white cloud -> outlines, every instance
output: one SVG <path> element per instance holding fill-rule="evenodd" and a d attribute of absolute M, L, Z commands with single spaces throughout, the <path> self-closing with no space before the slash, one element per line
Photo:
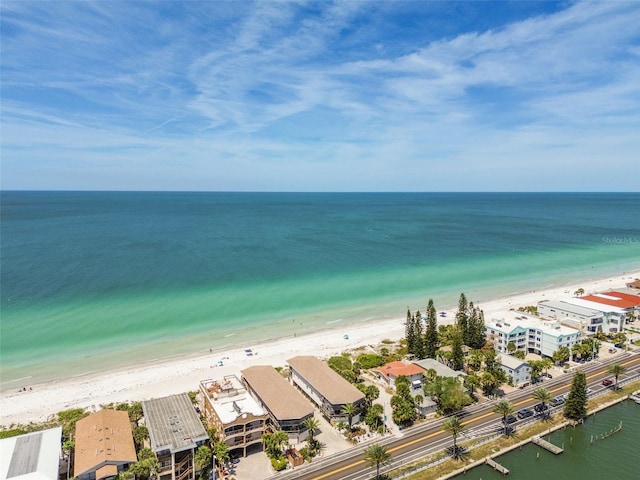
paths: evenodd
<path fill-rule="evenodd" d="M 156 188 L 245 189 L 375 190 L 412 189 L 483 189 L 510 189 L 515 178 L 543 178 L 542 171 L 549 166 L 566 175 L 585 159 L 615 154 L 609 161 L 634 169 L 629 159 L 640 143 L 632 134 L 639 124 L 640 80 L 637 26 L 640 22 L 640 6 L 634 2 L 578 3 L 555 13 L 543 14 L 486 31 L 466 32 L 424 43 L 417 39 L 413 49 L 392 57 L 394 39 L 370 28 L 394 6 L 372 2 L 262 2 L 239 5 L 240 14 L 224 2 L 163 5 L 176 12 L 161 12 L 147 3 L 57 2 L 46 9 L 39 3 L 3 2 L 3 27 L 3 68 L 3 183 L 10 188 L 31 188 L 32 165 L 43 165 L 38 156 L 54 157 L 40 182 L 56 182 L 52 171 L 81 170 L 67 179 L 81 178 L 83 170 L 97 189 L 121 175 L 123 185 L 144 189 L 136 178 L 152 179 Z M 628 177 L 590 167 L 594 189 L 603 177 L 628 189 L 637 188 Z M 151 177 L 139 175 L 146 167 L 155 170 Z"/>

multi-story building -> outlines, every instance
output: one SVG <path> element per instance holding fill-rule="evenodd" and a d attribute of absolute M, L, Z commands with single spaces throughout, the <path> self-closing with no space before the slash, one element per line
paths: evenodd
<path fill-rule="evenodd" d="M 305 424 L 306 420 L 313 417 L 314 410 L 311 404 L 272 366 L 253 366 L 241 371 L 244 383 L 251 394 L 268 413 L 269 419 L 267 427 L 273 431 L 281 430 L 287 433 L 290 439 L 299 443 L 307 438 L 309 432 Z"/>
<path fill-rule="evenodd" d="M 333 423 L 344 422 L 348 421 L 349 417 L 344 411 L 345 406 L 349 404 L 354 405 L 356 413 L 350 417 L 352 421 L 358 422 L 365 402 L 364 395 L 354 386 L 334 371 L 324 362 L 314 356 L 298 356 L 287 360 L 291 371 L 291 381 L 316 404 L 324 416 Z"/>
<path fill-rule="evenodd" d="M 239 379 L 234 375 L 229 375 L 220 380 L 205 380 L 200 382 L 200 390 L 203 400 L 203 410 L 207 423 L 214 427 L 228 447 L 230 452 L 240 450 L 243 456 L 247 456 L 247 450 L 253 448 L 262 448 L 262 436 L 265 432 L 266 423 L 268 418 L 267 412 L 261 407 L 255 399 L 251 397 Z"/>
<path fill-rule="evenodd" d="M 498 353 L 508 353 L 508 345 L 512 341 L 517 350 L 534 353 L 545 356 L 551 357 L 555 351 L 562 347 L 570 348 L 581 339 L 582 334 L 579 330 L 561 325 L 559 321 L 545 321 L 535 317 L 528 316 L 519 312 L 509 311 L 504 313 L 504 317 L 500 319 L 493 318 L 485 323 L 486 340 L 491 343 Z"/>
<path fill-rule="evenodd" d="M 576 297 L 564 299 L 564 302 L 573 305 L 601 312 L 603 316 L 603 321 L 600 330 L 606 334 L 613 334 L 623 331 L 628 312 L 624 307 L 609 305 L 605 303 L 594 301 L 588 297 L 594 297 L 592 296 L 579 297 L 581 298 Z"/>
<path fill-rule="evenodd" d="M 74 477 L 80 480 L 104 480 L 114 478 L 121 472 L 127 470 L 137 459 L 130 420 L 127 411 L 108 410 L 104 409 L 92 414 L 76 422 L 75 438 Z"/>
<path fill-rule="evenodd" d="M 500 357 L 500 366 L 510 379 L 514 386 L 519 386 L 529 384 L 531 381 L 531 367 L 527 362 L 510 355 L 501 354 Z"/>
<path fill-rule="evenodd" d="M 159 480 L 194 480 L 199 469 L 194 460 L 196 449 L 210 439 L 201 422 L 188 395 L 184 393 L 156 399 L 143 401 L 142 406 L 146 423 L 149 433 L 151 448 L 157 456 L 160 466 Z"/>
<path fill-rule="evenodd" d="M 555 321 L 559 321 L 563 324 L 582 331 L 586 334 L 593 334 L 601 331 L 605 333 L 609 333 L 609 325 L 605 319 L 605 314 L 601 311 L 579 305 L 575 305 L 564 301 L 558 301 L 546 300 L 538 303 L 537 307 L 538 315 L 542 318 Z"/>

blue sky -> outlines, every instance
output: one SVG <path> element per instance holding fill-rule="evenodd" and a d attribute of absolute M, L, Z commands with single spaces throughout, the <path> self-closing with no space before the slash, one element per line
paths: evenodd
<path fill-rule="evenodd" d="M 357 1 L 164 2 L 4 1 L 1 8 L 1 186 L 5 189 L 291 191 L 639 191 L 640 180 L 640 2 L 495 2 Z"/>

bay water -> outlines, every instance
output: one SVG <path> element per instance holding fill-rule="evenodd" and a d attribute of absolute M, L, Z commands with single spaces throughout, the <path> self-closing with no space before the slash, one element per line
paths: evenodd
<path fill-rule="evenodd" d="M 627 400 L 588 417 L 583 424 L 575 427 L 570 426 L 542 437 L 565 450 L 562 454 L 555 455 L 532 443 L 496 458 L 496 461 L 510 470 L 509 477 L 521 480 L 537 480 L 541 479 L 566 480 L 576 479 L 585 480 L 602 480 L 607 479 L 630 480 L 640 480 L 640 468 L 638 462 L 638 447 L 640 443 L 640 406 L 632 401 Z M 496 480 L 506 478 L 486 464 L 455 477 L 460 480 Z M 616 431 L 621 424 L 621 429 Z"/>

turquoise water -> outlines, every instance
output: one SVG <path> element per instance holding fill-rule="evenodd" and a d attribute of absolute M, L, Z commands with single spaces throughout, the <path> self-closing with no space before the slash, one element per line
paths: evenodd
<path fill-rule="evenodd" d="M 601 480 L 605 479 L 636 480 L 640 478 L 640 470 L 637 459 L 637 450 L 640 443 L 640 406 L 631 401 L 625 401 L 589 417 L 583 426 L 565 428 L 543 438 L 564 449 L 563 453 L 555 455 L 533 444 L 528 444 L 522 448 L 499 457 L 495 460 L 510 470 L 509 477 L 522 480 L 557 479 Z M 484 465 L 457 477 L 457 479 L 482 480 L 494 480 L 506 478 L 488 466 Z M 618 427 L 622 421 L 622 430 L 602 439 L 602 435 L 610 432 Z"/>
<path fill-rule="evenodd" d="M 109 192 L 1 192 L 1 387 L 8 388 L 18 379 L 36 382 L 113 368 L 135 362 L 187 354 L 290 335 L 294 319 L 298 334 L 338 325 L 384 318 L 403 318 L 407 307 L 424 310 L 428 297 L 434 297 L 439 308 L 454 304 L 462 290 L 474 301 L 640 269 L 640 227 L 629 218 L 640 218 L 640 194 L 300 194 Z"/>

